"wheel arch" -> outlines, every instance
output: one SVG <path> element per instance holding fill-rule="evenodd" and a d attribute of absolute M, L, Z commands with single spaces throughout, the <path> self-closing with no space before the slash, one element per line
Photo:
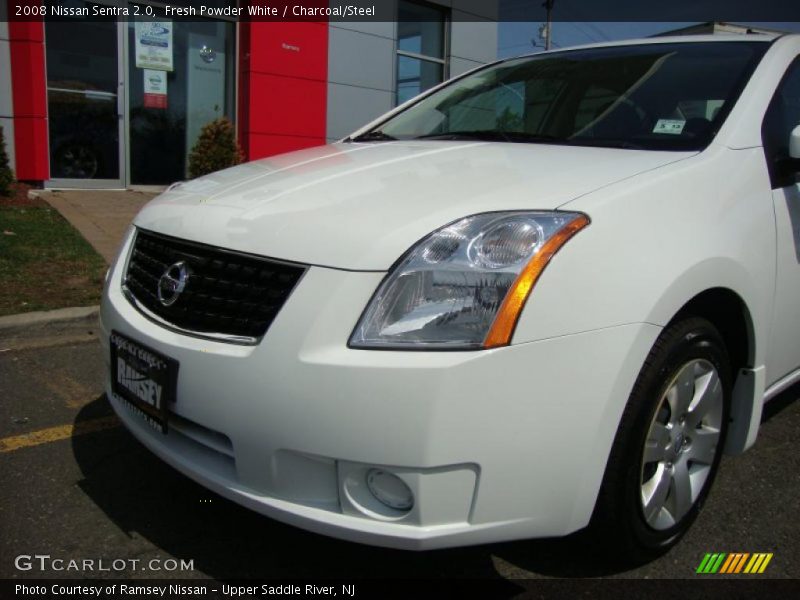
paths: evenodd
<path fill-rule="evenodd" d="M 763 398 L 765 373 L 763 366 L 757 365 L 757 339 L 753 316 L 745 300 L 735 291 L 726 287 L 713 287 L 700 292 L 684 303 L 671 319 L 669 324 L 691 317 L 701 317 L 712 323 L 723 338 L 729 355 L 733 384 L 729 428 L 725 448 L 726 453 L 739 454 L 751 446 L 755 441 L 760 421 Z"/>
<path fill-rule="evenodd" d="M 670 323 L 692 316 L 704 318 L 715 326 L 725 342 L 730 359 L 732 370 L 735 372 L 742 368 L 751 368 L 755 365 L 756 349 L 755 329 L 750 311 L 741 296 L 731 289 L 724 287 L 713 287 L 699 293 L 684 304 L 671 319 Z"/>

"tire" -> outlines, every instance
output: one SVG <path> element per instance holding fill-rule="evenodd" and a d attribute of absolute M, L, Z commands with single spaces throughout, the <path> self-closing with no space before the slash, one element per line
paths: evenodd
<path fill-rule="evenodd" d="M 61 145 L 54 155 L 54 172 L 57 177 L 61 177 L 75 179 L 91 179 L 95 177 L 100 168 L 100 162 L 97 154 L 94 149 L 87 145 L 76 142 Z"/>
<path fill-rule="evenodd" d="M 622 560 L 643 562 L 659 556 L 676 544 L 696 519 L 708 494 L 719 466 L 729 419 L 731 391 L 731 370 L 727 350 L 719 333 L 708 320 L 692 317 L 669 325 L 659 336 L 641 370 L 620 421 L 589 530 L 603 547 L 613 549 Z"/>

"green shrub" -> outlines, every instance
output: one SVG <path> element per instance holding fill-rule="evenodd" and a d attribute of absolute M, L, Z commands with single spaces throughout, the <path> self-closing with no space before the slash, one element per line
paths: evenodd
<path fill-rule="evenodd" d="M 4 133 L 2 126 L 0 126 L 0 196 L 9 196 L 11 192 L 10 186 L 14 181 L 14 176 L 10 167 L 9 158 L 6 149 Z"/>
<path fill-rule="evenodd" d="M 188 165 L 189 177 L 194 178 L 239 164 L 243 161 L 243 153 L 236 140 L 234 126 L 227 117 L 222 117 L 206 124 L 202 129 L 197 141 L 189 155 Z"/>

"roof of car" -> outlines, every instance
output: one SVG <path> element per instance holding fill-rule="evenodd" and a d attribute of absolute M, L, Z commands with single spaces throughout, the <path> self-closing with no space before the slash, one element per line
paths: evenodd
<path fill-rule="evenodd" d="M 779 37 L 790 36 L 800 37 L 800 34 L 760 33 L 742 34 L 733 33 L 729 34 L 683 35 L 644 38 L 612 41 L 572 46 L 550 50 L 545 53 L 555 53 L 572 50 L 634 45 L 651 44 L 708 42 L 757 42 L 770 43 Z M 542 52 L 532 52 L 519 56 L 521 57 L 545 54 Z"/>

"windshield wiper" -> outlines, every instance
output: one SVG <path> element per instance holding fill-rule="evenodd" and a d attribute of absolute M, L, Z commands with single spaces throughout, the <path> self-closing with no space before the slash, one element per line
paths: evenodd
<path fill-rule="evenodd" d="M 522 132 L 491 130 L 476 130 L 472 131 L 457 131 L 442 133 L 427 134 L 415 137 L 411 139 L 465 140 L 498 141 L 517 143 L 561 143 L 566 141 L 562 138 L 546 134 L 537 134 Z"/>
<path fill-rule="evenodd" d="M 625 140 L 603 139 L 581 138 L 571 138 L 566 142 L 573 145 L 597 147 L 615 148 L 641 150 L 646 149 L 643 145 L 633 142 Z"/>
<path fill-rule="evenodd" d="M 384 141 L 393 141 L 398 139 L 379 130 L 373 130 L 352 138 L 348 138 L 347 141 L 354 142 L 361 142 Z"/>

